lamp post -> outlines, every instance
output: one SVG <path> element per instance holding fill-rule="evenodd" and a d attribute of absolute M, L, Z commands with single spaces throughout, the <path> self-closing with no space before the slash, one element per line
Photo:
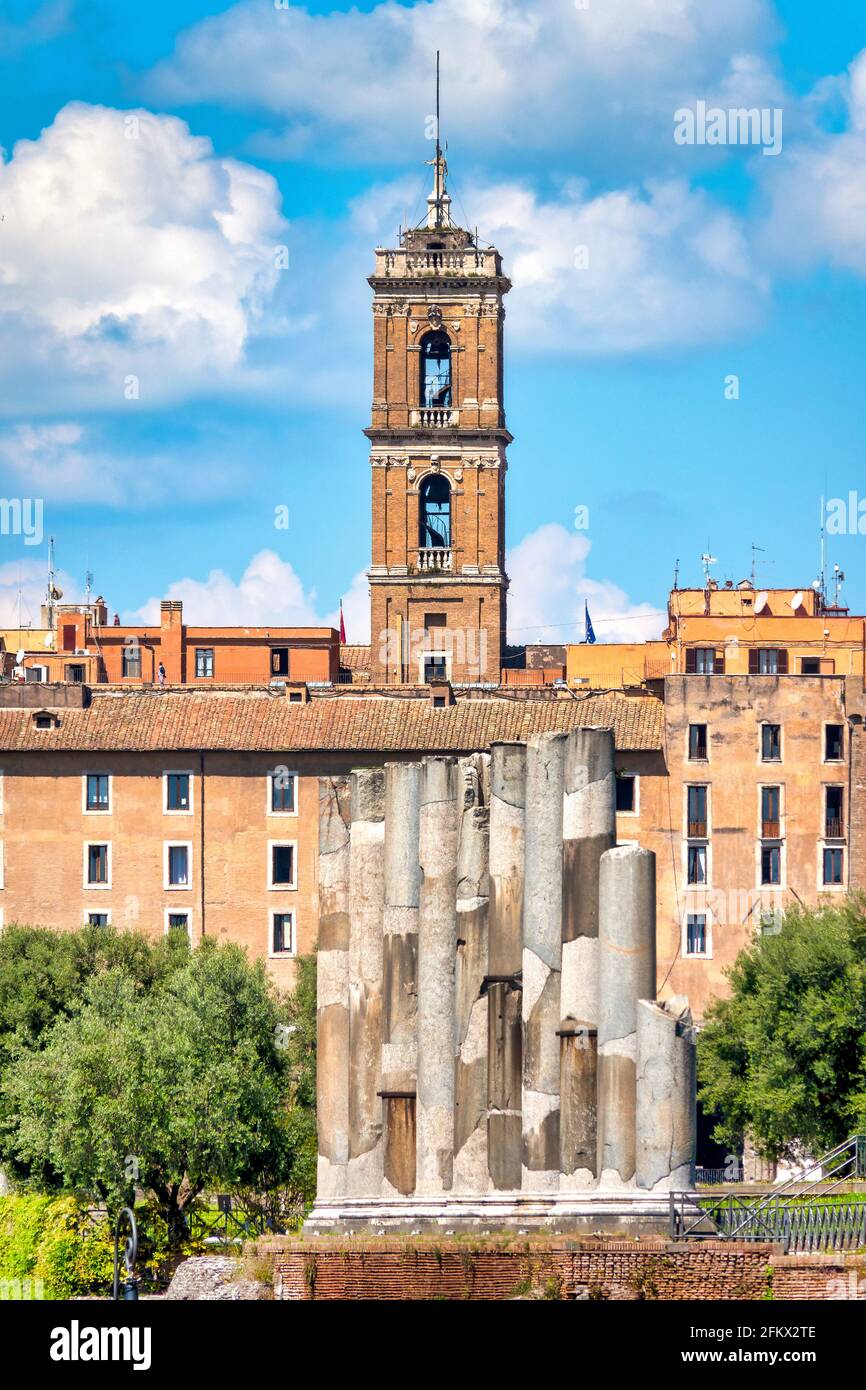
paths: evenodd
<path fill-rule="evenodd" d="M 133 1272 L 138 1250 L 138 1233 L 136 1220 L 132 1208 L 124 1207 L 119 1212 L 115 1226 L 114 1251 L 113 1301 L 138 1301 L 137 1281 Z M 122 1293 L 119 1275 L 119 1248 L 121 1225 L 124 1217 L 128 1219 L 129 1233 L 125 1240 L 123 1258 L 125 1273 L 122 1283 Z"/>

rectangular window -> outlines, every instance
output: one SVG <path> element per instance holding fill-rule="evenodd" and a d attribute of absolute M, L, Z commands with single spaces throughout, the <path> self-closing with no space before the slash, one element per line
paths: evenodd
<path fill-rule="evenodd" d="M 87 926 L 104 928 L 110 925 L 110 913 L 106 912 L 87 912 L 85 920 Z"/>
<path fill-rule="evenodd" d="M 843 850 L 839 848 L 825 848 L 823 852 L 823 883 L 827 886 L 843 886 Z"/>
<path fill-rule="evenodd" d="M 686 673 L 707 674 L 724 673 L 724 658 L 712 648 L 686 648 Z"/>
<path fill-rule="evenodd" d="M 169 772 L 164 775 L 165 793 L 165 808 L 167 812 L 176 813 L 189 813 L 191 809 L 191 774 L 187 772 Z"/>
<path fill-rule="evenodd" d="M 749 674 L 766 674 L 775 675 L 788 674 L 788 653 L 786 649 L 758 648 L 749 650 Z"/>
<path fill-rule="evenodd" d="M 777 845 L 761 845 L 761 885 L 777 885 L 781 883 L 781 847 Z"/>
<path fill-rule="evenodd" d="M 85 810 L 89 812 L 110 812 L 110 780 L 108 774 L 87 774 L 85 780 Z"/>
<path fill-rule="evenodd" d="M 780 786 L 766 786 L 761 788 L 761 837 L 767 839 L 778 838 L 781 834 L 780 811 Z"/>
<path fill-rule="evenodd" d="M 707 881 L 707 845 L 688 845 L 688 852 L 687 877 L 689 885 L 705 885 Z"/>
<path fill-rule="evenodd" d="M 207 648 L 197 648 L 195 651 L 195 672 L 196 678 L 212 678 L 214 674 L 214 653 L 213 649 Z"/>
<path fill-rule="evenodd" d="M 805 657 L 801 659 L 801 674 L 806 675 L 820 675 L 820 659 L 816 657 Z"/>
<path fill-rule="evenodd" d="M 188 911 L 178 911 L 166 909 L 165 914 L 165 934 L 167 935 L 173 932 L 181 932 L 190 938 L 190 915 Z"/>
<path fill-rule="evenodd" d="M 271 649 L 271 676 L 289 676 L 289 647 L 275 647 Z"/>
<path fill-rule="evenodd" d="M 761 727 L 761 760 L 767 762 L 777 762 L 781 760 L 781 726 L 777 724 L 764 723 Z"/>
<path fill-rule="evenodd" d="M 86 847 L 86 885 L 93 887 L 107 887 L 110 883 L 110 846 L 106 843 L 88 843 Z"/>
<path fill-rule="evenodd" d="M 635 775 L 618 773 L 615 778 L 616 811 L 620 813 L 635 814 L 637 805 L 637 779 Z"/>
<path fill-rule="evenodd" d="M 688 756 L 690 761 L 706 761 L 708 755 L 707 724 L 690 724 L 688 738 Z"/>
<path fill-rule="evenodd" d="M 141 649 L 137 642 L 134 643 L 125 643 L 122 652 L 122 677 L 141 678 Z"/>
<path fill-rule="evenodd" d="M 169 888 L 190 888 L 190 862 L 191 856 L 190 845 L 186 843 L 168 843 L 165 847 L 165 880 L 164 887 Z"/>
<path fill-rule="evenodd" d="M 271 946 L 270 955 L 295 955 L 294 930 L 294 912 L 278 912 L 272 914 Z"/>
<path fill-rule="evenodd" d="M 842 761 L 844 754 L 844 741 L 843 724 L 827 724 L 825 728 L 825 748 L 824 755 L 825 761 Z"/>
<path fill-rule="evenodd" d="M 278 843 L 272 842 L 270 846 L 269 883 L 270 888 L 295 888 L 295 843 Z"/>
<path fill-rule="evenodd" d="M 269 793 L 268 808 L 270 814 L 295 814 L 297 809 L 296 802 L 296 790 L 297 778 L 295 773 L 290 772 L 285 768 L 278 768 L 268 776 L 268 785 Z"/>
<path fill-rule="evenodd" d="M 686 920 L 686 956 L 705 956 L 707 952 L 707 920 L 705 914 L 688 914 Z"/>
<path fill-rule="evenodd" d="M 85 677 L 85 667 L 79 663 L 66 665 L 66 680 L 71 683 L 83 684 Z"/>
<path fill-rule="evenodd" d="M 689 838 L 705 838 L 707 834 L 707 786 L 688 786 L 687 791 L 687 834 Z"/>
<path fill-rule="evenodd" d="M 424 656 L 424 682 L 428 683 L 434 680 L 447 680 L 447 655 L 443 653 L 430 653 Z"/>
<path fill-rule="evenodd" d="M 824 833 L 826 838 L 841 838 L 844 833 L 843 800 L 843 788 L 839 786 L 826 786 L 825 791 L 825 829 Z"/>

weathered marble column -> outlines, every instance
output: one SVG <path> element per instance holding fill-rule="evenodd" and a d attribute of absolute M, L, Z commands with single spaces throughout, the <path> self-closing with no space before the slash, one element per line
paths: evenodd
<path fill-rule="evenodd" d="M 633 844 L 609 849 L 600 860 L 598 1046 L 598 1164 L 600 1185 L 631 1182 L 635 1175 L 636 1111 L 637 1000 L 655 997 L 655 855 Z"/>
<path fill-rule="evenodd" d="M 460 798 L 459 769 L 455 758 L 429 757 L 423 760 L 420 805 L 420 861 L 422 874 L 419 917 L 418 976 L 417 1159 L 416 1191 L 424 1196 L 451 1190 L 453 1178 L 456 1025 L 455 1016 L 455 965 L 457 938 L 456 888 Z"/>
<path fill-rule="evenodd" d="M 419 856 L 419 827 L 421 763 L 388 763 L 385 767 L 385 799 L 382 1077 L 383 1120 L 385 1129 L 384 1190 L 409 1194 L 415 1189 L 415 1164 L 417 981 L 418 927 L 421 875 Z"/>
<path fill-rule="evenodd" d="M 320 1198 L 339 1197 L 345 1193 L 349 1143 L 349 939 L 350 784 L 348 778 L 319 778 L 318 861 L 319 923 L 317 961 L 317 1114 L 318 1136 L 317 1194 Z"/>
<path fill-rule="evenodd" d="M 615 785 L 615 750 L 612 730 L 578 729 L 569 733 L 565 762 L 563 814 L 562 902 L 563 924 L 561 1017 L 595 1027 L 598 1012 L 599 863 L 601 855 L 616 844 Z"/>
<path fill-rule="evenodd" d="M 569 1191 L 590 1187 L 597 1171 L 597 1029 L 570 1019 L 560 1031 L 560 1190 Z"/>
<path fill-rule="evenodd" d="M 485 787 L 489 785 L 489 755 L 479 754 L 459 761 L 463 795 L 459 837 L 457 882 L 456 1023 L 455 1121 L 454 1150 L 454 1191 L 484 1193 L 489 1187 L 487 1144 L 487 1079 L 488 1001 L 483 988 L 488 969 L 489 845 L 489 807 L 483 804 Z"/>
<path fill-rule="evenodd" d="M 663 1002 L 639 1000 L 637 1008 L 636 1139 L 636 1184 L 642 1188 L 690 1189 L 694 1186 L 696 1139 L 696 1058 L 695 1035 L 687 999 L 683 996 L 675 996 Z"/>
<path fill-rule="evenodd" d="M 557 1190 L 559 1183 L 560 1159 L 560 990 L 562 947 L 562 920 L 563 792 L 567 734 L 545 733 L 527 739 L 522 972 L 523 1068 L 522 1099 L 522 1188 L 532 1191 Z"/>
<path fill-rule="evenodd" d="M 492 1186 L 499 1190 L 520 1190 L 522 1174 L 522 1009 L 521 998 L 523 890 L 524 876 L 526 771 L 526 746 L 518 743 L 493 743 L 491 751 L 490 862 L 490 898 L 488 940 L 488 1163 Z"/>
<path fill-rule="evenodd" d="M 376 1197 L 381 1192 L 384 1168 L 381 1085 L 384 870 L 384 773 L 380 767 L 353 771 L 351 787 L 349 993 L 350 997 L 349 1148 L 347 1195 Z"/>

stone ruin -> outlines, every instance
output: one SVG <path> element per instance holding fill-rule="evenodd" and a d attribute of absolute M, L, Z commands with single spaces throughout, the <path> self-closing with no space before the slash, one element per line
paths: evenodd
<path fill-rule="evenodd" d="M 614 743 L 609 729 L 538 735 L 464 758 L 434 756 L 319 779 L 318 1193 L 307 1231 L 443 1228 L 665 1229 L 669 1190 L 693 1187 L 696 1125 L 694 1033 L 686 999 L 655 1000 L 655 856 L 634 844 L 616 845 Z"/>

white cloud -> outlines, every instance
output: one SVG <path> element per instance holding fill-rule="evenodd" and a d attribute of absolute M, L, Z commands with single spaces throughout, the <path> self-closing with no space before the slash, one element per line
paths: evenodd
<path fill-rule="evenodd" d="M 274 552 L 266 549 L 253 556 L 237 583 L 222 569 L 213 569 L 204 581 L 186 578 L 173 582 L 163 597 L 183 601 L 185 621 L 194 626 L 217 625 L 282 626 L 319 626 L 325 621 L 316 614 L 314 590 L 306 591 L 291 563 L 282 559 Z M 153 597 L 129 616 L 134 620 L 150 623 L 159 623 L 159 597 Z"/>
<path fill-rule="evenodd" d="M 323 616 L 318 609 L 316 589 L 307 590 L 292 564 L 266 548 L 252 556 L 238 582 L 220 568 L 213 569 L 204 581 L 186 577 L 172 583 L 163 597 L 183 601 L 185 621 L 193 626 L 217 625 L 282 626 L 329 626 L 339 630 L 339 603 Z M 348 642 L 358 644 L 369 642 L 370 620 L 368 583 L 365 570 L 354 576 L 342 599 Z M 138 609 L 128 615 L 131 621 L 159 623 L 160 597 L 151 597 Z"/>
<path fill-rule="evenodd" d="M 459 135 L 461 148 L 505 156 L 511 150 L 610 149 L 613 144 L 641 147 L 660 138 L 670 146 L 672 112 L 687 101 L 719 92 L 749 96 L 763 67 L 762 54 L 774 38 L 775 22 L 769 0 L 595 0 L 583 9 L 570 0 L 439 0 L 414 4 L 380 3 L 364 14 L 355 9 L 312 15 L 299 5 L 275 5 L 273 0 L 243 0 L 222 14 L 204 19 L 180 35 L 174 54 L 151 73 L 147 90 L 172 103 L 217 100 L 272 117 L 276 127 L 259 147 L 291 158 L 390 158 L 407 153 L 407 125 L 414 121 L 419 142 L 433 102 L 433 67 L 435 50 L 442 49 L 444 128 Z"/>
<path fill-rule="evenodd" d="M 841 90 L 847 104 L 848 128 L 841 133 L 827 133 L 816 129 L 810 138 L 793 147 L 787 147 L 784 159 L 762 162 L 780 167 L 761 170 L 770 209 L 760 232 L 765 256 L 796 270 L 824 260 L 862 276 L 866 275 L 866 48 L 855 59 L 843 81 L 833 84 L 821 84 L 821 94 L 831 100 L 835 90 Z"/>
<path fill-rule="evenodd" d="M 135 375 L 143 407 L 192 389 L 210 386 L 237 368 L 280 276 L 274 247 L 286 242 L 287 225 L 279 212 L 279 191 L 273 177 L 247 164 L 215 156 L 209 140 L 193 136 L 185 123 L 173 117 L 70 103 L 37 139 L 18 141 L 9 160 L 0 163 L 0 202 L 4 215 L 0 252 L 0 373 L 21 387 L 12 397 L 19 412 L 29 396 L 59 398 L 137 409 L 137 402 L 128 398 L 127 378 Z"/>
<path fill-rule="evenodd" d="M 508 607 L 508 641 L 513 644 L 545 642 L 564 643 L 583 639 L 584 603 L 588 603 L 593 626 L 598 642 L 639 642 L 659 635 L 664 624 L 664 615 L 647 602 L 633 603 L 625 592 L 611 581 L 590 579 L 585 572 L 591 545 L 586 537 L 570 532 L 560 524 L 552 523 L 540 527 L 528 535 L 509 551 L 506 564 L 510 580 Z"/>
<path fill-rule="evenodd" d="M 501 249 L 516 289 L 509 300 L 509 328 L 523 349 L 583 354 L 636 350 L 712 339 L 729 334 L 753 320 L 767 287 L 754 267 L 742 223 L 704 193 L 676 180 L 589 197 L 582 186 L 572 185 L 556 200 L 542 200 L 526 186 L 512 183 L 474 191 L 473 202 L 486 235 Z"/>
<path fill-rule="evenodd" d="M 87 503 L 109 508 L 134 511 L 160 504 L 170 497 L 174 502 L 200 502 L 205 496 L 209 504 L 228 495 L 242 481 L 243 471 L 220 451 L 218 459 L 189 447 L 143 455 L 105 448 L 94 431 L 72 420 L 48 423 L 21 422 L 0 431 L 0 488 L 6 494 L 41 498 L 47 510 Z"/>
<path fill-rule="evenodd" d="M 347 643 L 364 645 L 370 642 L 370 591 L 366 571 L 360 571 L 353 578 L 351 584 L 342 601 Z M 339 605 L 337 609 L 324 620 L 339 631 Z"/>

